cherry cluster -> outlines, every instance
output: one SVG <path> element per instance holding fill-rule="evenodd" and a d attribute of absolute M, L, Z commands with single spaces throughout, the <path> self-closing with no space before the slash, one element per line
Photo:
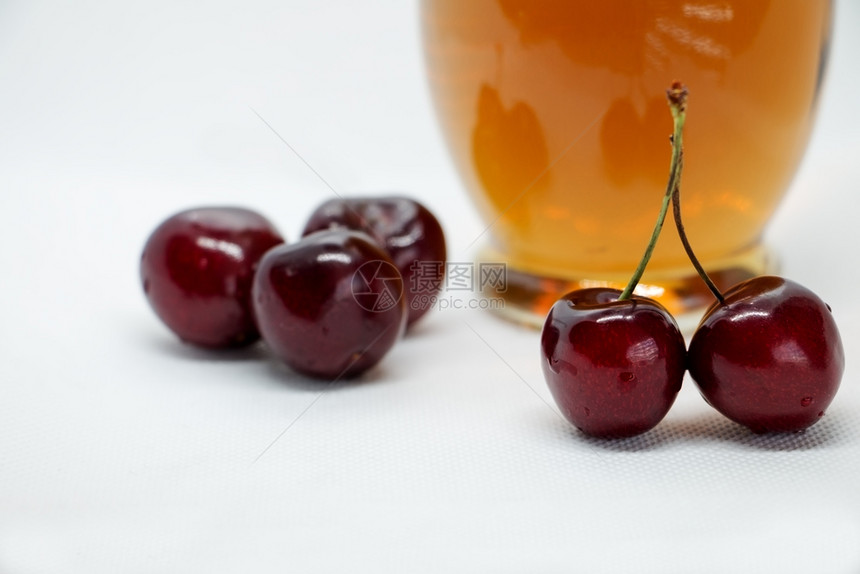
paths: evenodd
<path fill-rule="evenodd" d="M 257 212 L 237 207 L 203 207 L 179 212 L 158 225 L 145 244 L 139 269 L 145 294 L 156 315 L 184 342 L 207 348 L 222 349 L 246 346 L 260 339 L 291 368 L 306 375 L 330 380 L 357 376 L 379 362 L 406 330 L 429 310 L 428 298 L 409 288 L 420 262 L 434 262 L 444 267 L 446 249 L 443 231 L 436 217 L 423 205 L 405 196 L 333 199 L 320 205 L 311 215 L 299 241 L 288 245 L 273 224 Z"/>
<path fill-rule="evenodd" d="M 677 81 L 667 92 L 675 126 L 672 138 L 673 153 L 669 181 L 655 229 L 643 259 L 624 291 L 608 288 L 595 288 L 573 291 L 556 302 L 548 313 L 541 335 L 542 369 L 551 392 L 564 417 L 583 432 L 594 437 L 613 438 L 635 436 L 656 426 L 670 410 L 688 370 L 704 399 L 721 414 L 757 433 L 802 431 L 821 419 L 838 390 L 845 362 L 843 346 L 829 306 L 807 288 L 787 279 L 771 276 L 754 277 L 721 293 L 703 270 L 690 247 L 680 216 L 680 177 L 683 160 L 682 134 L 685 121 L 687 90 Z M 675 224 L 690 260 L 717 299 L 706 311 L 687 348 L 676 321 L 657 301 L 633 294 L 657 241 L 670 202 L 674 205 Z"/>

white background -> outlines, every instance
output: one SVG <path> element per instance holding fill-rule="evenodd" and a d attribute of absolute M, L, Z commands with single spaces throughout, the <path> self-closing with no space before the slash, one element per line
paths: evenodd
<path fill-rule="evenodd" d="M 720 418 L 704 404 L 688 380 L 667 420 L 643 437 L 610 443 L 584 439 L 554 412 L 538 363 L 538 335 L 477 311 L 435 311 L 363 381 L 330 389 L 297 377 L 268 359 L 262 347 L 221 357 L 182 346 L 159 324 L 145 303 L 137 277 L 138 255 L 150 230 L 178 209 L 203 204 L 243 204 L 263 211 L 293 240 L 308 212 L 333 193 L 256 115 L 262 116 L 336 192 L 406 191 L 438 212 L 448 234 L 451 261 L 471 260 L 467 247 L 483 228 L 461 190 L 436 126 L 423 74 L 416 2 L 402 1 L 216 1 L 0 0 L 0 573 L 337 572 L 860 572 L 860 389 L 855 361 L 860 342 L 857 256 L 860 168 L 857 62 L 860 58 L 860 2 L 840 0 L 829 76 L 812 147 L 767 236 L 783 256 L 783 273 L 808 286 L 830 303 L 842 330 L 848 362 L 841 392 L 822 422 L 803 435 L 758 437 Z"/>

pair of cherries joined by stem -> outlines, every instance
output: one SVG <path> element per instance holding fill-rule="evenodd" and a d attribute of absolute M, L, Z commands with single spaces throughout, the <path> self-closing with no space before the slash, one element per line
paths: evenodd
<path fill-rule="evenodd" d="M 541 335 L 542 370 L 553 397 L 566 419 L 587 435 L 604 438 L 632 437 L 649 430 L 663 419 L 674 402 L 687 369 L 705 400 L 723 415 L 757 433 L 802 431 L 821 419 L 839 388 L 845 360 L 841 339 L 829 307 L 813 292 L 790 280 L 769 275 L 752 278 L 721 293 L 702 269 L 688 242 L 680 214 L 680 179 L 683 161 L 683 129 L 686 117 L 687 89 L 677 81 L 667 92 L 674 123 L 670 176 L 655 228 L 644 256 L 625 289 L 595 288 L 573 291 L 556 302 L 548 313 Z M 676 321 L 658 302 L 633 294 L 655 247 L 671 202 L 677 230 L 689 258 L 717 299 L 705 313 L 687 348 Z"/>
<path fill-rule="evenodd" d="M 379 362 L 409 326 L 430 310 L 414 289 L 406 289 L 405 281 L 412 279 L 419 262 L 437 262 L 443 266 L 446 256 L 444 235 L 438 220 L 426 207 L 408 197 L 396 197 L 333 199 L 319 206 L 309 218 L 300 241 L 288 245 L 273 224 L 257 212 L 235 207 L 211 207 L 186 210 L 167 219 L 151 234 L 143 250 L 140 269 L 145 295 L 159 318 L 183 341 L 202 347 L 218 349 L 247 346 L 262 337 L 272 351 L 294 370 L 313 377 L 328 379 L 355 377 Z"/>

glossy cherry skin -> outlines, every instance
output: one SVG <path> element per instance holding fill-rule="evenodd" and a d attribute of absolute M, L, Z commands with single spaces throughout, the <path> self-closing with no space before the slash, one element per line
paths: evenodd
<path fill-rule="evenodd" d="M 323 231 L 306 236 L 300 242 L 271 249 L 262 259 L 253 284 L 253 301 L 260 331 L 265 342 L 288 366 L 301 373 L 317 378 L 332 380 L 355 377 L 378 363 L 397 341 L 405 328 L 406 318 L 402 278 L 388 255 L 366 234 L 341 229 Z"/>
<path fill-rule="evenodd" d="M 838 330 L 829 308 L 815 293 L 792 281 L 774 276 L 762 276 L 745 281 L 727 290 L 724 304 L 715 303 L 707 310 L 691 341 L 688 356 L 688 368 L 703 397 L 720 413 L 757 433 L 802 431 L 821 419 L 838 390 L 844 368 L 844 351 Z"/>
<path fill-rule="evenodd" d="M 685 343 L 677 325 L 669 313 L 657 302 L 637 295 L 626 301 L 617 301 L 620 291 L 606 288 L 593 288 L 570 292 L 555 303 L 549 312 L 541 334 L 541 352 L 543 374 L 556 403 L 569 422 L 588 435 L 604 438 L 619 438 L 637 435 L 651 429 L 664 418 L 680 390 L 685 370 Z"/>
<path fill-rule="evenodd" d="M 400 271 L 405 284 L 408 312 L 408 324 L 412 324 L 430 309 L 431 296 L 436 294 L 441 287 L 445 269 L 446 247 L 443 230 L 438 220 L 425 206 L 410 198 L 399 196 L 380 197 L 336 198 L 325 202 L 312 213 L 304 230 L 304 235 L 323 229 L 343 227 L 364 232 L 373 237 L 387 252 Z M 435 266 L 435 270 L 429 273 L 425 265 Z"/>
<path fill-rule="evenodd" d="M 140 274 L 145 294 L 155 313 L 183 341 L 204 347 L 221 348 L 245 346 L 260 338 L 252 316 L 250 295 L 254 272 L 264 252 L 285 241 L 275 227 L 264 217 L 250 210 L 236 207 L 202 207 L 177 213 L 160 224 L 149 237 L 144 247 L 140 265 Z"/>

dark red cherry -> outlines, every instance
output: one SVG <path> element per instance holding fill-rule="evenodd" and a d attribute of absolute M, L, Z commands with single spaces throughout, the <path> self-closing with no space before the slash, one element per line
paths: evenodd
<path fill-rule="evenodd" d="M 140 273 L 146 297 L 159 318 L 184 341 L 205 347 L 218 348 L 248 345 L 259 338 L 252 316 L 250 294 L 254 272 L 258 262 L 266 251 L 284 241 L 273 225 L 261 215 L 247 209 L 232 207 L 206 207 L 183 211 L 169 218 L 156 228 L 146 242 L 141 259 Z"/>
<path fill-rule="evenodd" d="M 838 390 L 844 368 L 844 352 L 840 336 L 828 306 L 810 290 L 790 280 L 771 276 L 761 276 L 742 282 L 724 293 L 725 303 L 712 305 L 705 314 L 691 341 L 688 356 L 689 370 L 702 395 L 718 412 L 758 433 L 800 431 L 820 420 Z"/>
<path fill-rule="evenodd" d="M 542 367 L 545 378 L 555 400 L 564 416 L 584 433 L 597 437 L 613 438 L 633 436 L 651 429 L 664 418 L 680 390 L 685 370 L 685 343 L 676 323 L 669 313 L 656 301 L 635 295 L 627 300 L 619 301 L 620 290 L 604 288 L 593 288 L 571 292 L 555 303 L 548 314 L 541 336 Z"/>
<path fill-rule="evenodd" d="M 403 297 L 403 282 L 398 270 L 389 257 L 370 237 L 363 233 L 340 229 L 317 232 L 307 236 L 297 243 L 274 248 L 263 257 L 253 284 L 253 301 L 260 331 L 265 342 L 289 367 L 307 375 L 331 380 L 356 376 L 373 366 L 390 350 L 405 329 L 406 313 Z"/>
<path fill-rule="evenodd" d="M 410 198 L 398 196 L 385 197 L 337 198 L 325 202 L 312 213 L 302 235 L 325 229 L 339 227 L 362 231 L 373 237 L 388 253 L 402 275 L 405 285 L 409 324 L 413 323 L 429 310 L 431 298 L 441 287 L 445 269 L 446 249 L 444 234 L 439 221 L 425 206 Z"/>

